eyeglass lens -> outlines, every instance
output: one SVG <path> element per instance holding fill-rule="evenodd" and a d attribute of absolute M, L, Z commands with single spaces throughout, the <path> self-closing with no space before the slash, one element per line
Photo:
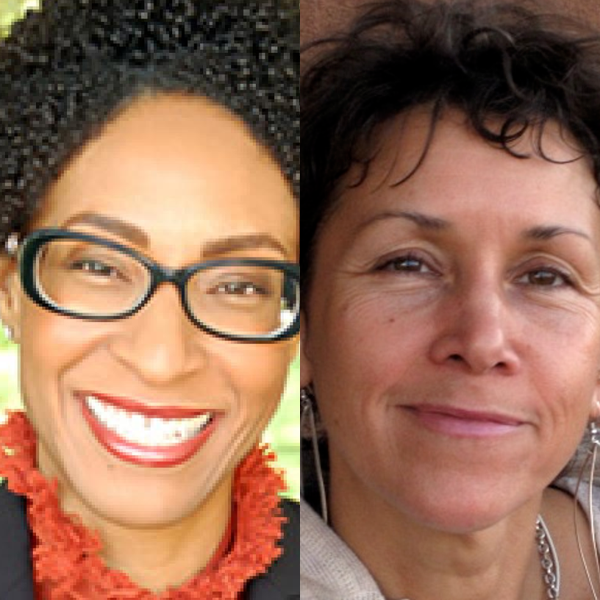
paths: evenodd
<path fill-rule="evenodd" d="M 133 309 L 146 297 L 152 282 L 150 270 L 136 258 L 116 249 L 85 240 L 60 238 L 48 241 L 40 248 L 35 265 L 35 277 L 38 290 L 53 304 L 61 309 L 84 316 L 104 318 L 116 317 Z M 198 270 L 188 279 L 185 292 L 188 308 L 197 320 L 218 331 L 235 335 L 269 335 L 286 328 L 295 320 L 298 309 L 298 283 L 289 279 L 285 272 L 273 266 L 259 266 L 243 264 L 227 264 Z"/>

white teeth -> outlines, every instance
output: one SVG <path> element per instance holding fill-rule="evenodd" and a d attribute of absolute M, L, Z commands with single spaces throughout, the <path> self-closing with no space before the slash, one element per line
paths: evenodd
<path fill-rule="evenodd" d="M 196 417 L 180 419 L 164 419 L 156 417 L 148 417 L 142 414 L 128 411 L 110 404 L 105 403 L 93 396 L 89 395 L 85 399 L 87 406 L 94 417 L 108 429 L 129 442 L 147 446 L 174 446 L 189 440 L 196 436 L 208 425 L 212 418 L 212 413 L 205 413 Z"/>

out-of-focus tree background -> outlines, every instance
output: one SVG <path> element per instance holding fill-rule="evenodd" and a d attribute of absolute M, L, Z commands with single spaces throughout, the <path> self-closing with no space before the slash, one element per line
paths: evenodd
<path fill-rule="evenodd" d="M 265 435 L 265 439 L 277 452 L 279 464 L 285 469 L 289 488 L 288 495 L 298 498 L 300 489 L 299 426 L 299 362 L 297 359 L 291 368 L 287 387 L 280 407 Z M 18 387 L 18 350 L 14 344 L 8 343 L 0 333 L 0 411 L 10 408 L 19 408 L 21 403 Z M 0 35 L 5 35 L 14 21 L 22 17 L 28 9 L 35 9 L 39 7 L 39 0 L 0 0 Z"/>

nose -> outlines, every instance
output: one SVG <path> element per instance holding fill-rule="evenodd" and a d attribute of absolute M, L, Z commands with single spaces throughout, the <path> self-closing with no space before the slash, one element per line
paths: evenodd
<path fill-rule="evenodd" d="M 472 374 L 485 374 L 493 371 L 508 374 L 518 371 L 520 361 L 512 335 L 514 331 L 510 311 L 504 291 L 492 282 L 479 281 L 464 285 L 453 291 L 442 303 L 443 307 L 438 314 L 439 332 L 431 347 L 431 356 L 436 363 L 452 365 L 469 370 Z"/>
<path fill-rule="evenodd" d="M 206 360 L 205 348 L 198 338 L 208 335 L 202 332 L 189 320 L 182 307 L 178 290 L 173 285 L 161 285 L 145 306 L 132 316 L 116 322 L 117 333 L 111 337 L 110 350 L 117 360 L 137 373 L 139 377 L 149 384 L 159 385 L 179 379 L 205 366 Z"/>

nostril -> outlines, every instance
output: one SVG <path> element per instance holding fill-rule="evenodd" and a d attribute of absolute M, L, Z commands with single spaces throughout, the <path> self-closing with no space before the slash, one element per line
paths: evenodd
<path fill-rule="evenodd" d="M 463 361 L 462 357 L 458 354 L 451 354 L 453 355 L 449 356 L 449 359 L 456 362 L 461 362 Z"/>

